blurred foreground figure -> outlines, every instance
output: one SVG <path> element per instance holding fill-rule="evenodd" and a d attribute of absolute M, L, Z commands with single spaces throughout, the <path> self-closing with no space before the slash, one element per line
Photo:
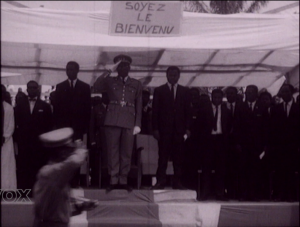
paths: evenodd
<path fill-rule="evenodd" d="M 14 153 L 13 140 L 12 135 L 14 131 L 14 113 L 13 108 L 10 104 L 6 102 L 5 97 L 5 93 L 6 89 L 5 89 L 4 85 L 1 85 L 1 92 L 2 96 L 1 109 L 2 122 L 1 127 L 2 136 L 1 147 L 1 189 L 7 189 L 14 190 L 17 188 L 16 183 L 16 165 Z"/>
<path fill-rule="evenodd" d="M 70 187 L 69 183 L 76 171 L 83 163 L 87 155 L 87 150 L 71 146 L 73 131 L 71 128 L 63 128 L 42 134 L 39 138 L 48 151 L 50 159 L 49 163 L 40 170 L 37 177 L 37 181 L 34 187 L 34 215 L 35 213 L 34 227 L 67 227 L 72 214 L 71 209 Z M 92 202 L 87 200 L 88 201 L 81 204 L 74 205 L 76 209 L 74 213 L 77 214 L 84 210 L 90 209 L 96 205 L 96 202 Z M 77 200 L 72 197 L 72 201 Z"/>

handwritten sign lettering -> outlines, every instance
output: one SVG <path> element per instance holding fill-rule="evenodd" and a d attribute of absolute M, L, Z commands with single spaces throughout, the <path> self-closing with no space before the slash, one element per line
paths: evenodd
<path fill-rule="evenodd" d="M 133 36 L 178 36 L 180 33 L 180 26 L 182 14 L 182 7 L 181 2 L 155 1 L 112 1 L 110 23 L 110 35 Z"/>

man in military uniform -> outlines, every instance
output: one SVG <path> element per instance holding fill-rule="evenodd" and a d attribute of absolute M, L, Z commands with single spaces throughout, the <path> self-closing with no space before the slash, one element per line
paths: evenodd
<path fill-rule="evenodd" d="M 140 132 L 141 124 L 142 102 L 142 85 L 139 81 L 128 76 L 132 60 L 129 56 L 123 55 L 119 55 L 114 58 L 115 67 L 118 73 L 118 77 L 111 77 L 104 74 L 100 76 L 94 84 L 94 88 L 96 92 L 102 92 L 107 91 L 109 102 L 105 119 L 104 124 L 106 126 L 105 133 L 107 142 L 108 162 L 108 168 L 110 176 L 110 184 L 107 189 L 108 192 L 118 187 L 126 190 L 131 191 L 131 187 L 127 183 L 127 177 L 130 169 L 134 138 L 134 135 Z M 117 186 L 119 182 L 119 187 Z"/>
<path fill-rule="evenodd" d="M 41 168 L 37 176 L 37 180 L 34 187 L 34 211 L 35 217 L 33 227 L 68 227 L 69 220 L 71 215 L 78 215 L 83 211 L 93 209 L 98 205 L 98 201 L 94 201 L 86 199 L 70 198 L 70 187 L 69 183 L 77 169 L 84 163 L 88 150 L 72 145 L 72 140 L 73 132 L 72 128 L 64 128 L 52 131 L 40 135 L 39 138 L 42 143 L 48 150 L 50 160 L 48 164 Z M 72 201 L 74 204 L 73 213 L 71 203 Z"/>

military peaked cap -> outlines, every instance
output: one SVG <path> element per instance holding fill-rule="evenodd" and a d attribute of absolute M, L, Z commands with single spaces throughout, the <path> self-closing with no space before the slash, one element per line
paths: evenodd
<path fill-rule="evenodd" d="M 54 130 L 40 135 L 39 138 L 42 143 L 45 147 L 54 148 L 63 146 L 68 144 L 72 142 L 73 130 L 72 128 L 63 128 L 55 130 Z"/>
<path fill-rule="evenodd" d="M 120 59 L 122 63 L 123 62 L 131 64 L 132 62 L 132 61 L 131 57 L 130 57 L 126 55 L 121 55 L 123 54 L 116 56 L 114 59 L 114 63 L 116 63 L 120 61 Z"/>

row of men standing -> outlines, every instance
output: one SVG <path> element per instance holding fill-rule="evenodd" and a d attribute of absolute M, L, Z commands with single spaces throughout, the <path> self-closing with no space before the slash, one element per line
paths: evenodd
<path fill-rule="evenodd" d="M 206 200 L 210 196 L 212 183 L 214 177 L 216 199 L 225 200 L 225 188 L 230 198 L 236 198 L 240 200 L 258 200 L 267 198 L 262 193 L 263 186 L 269 190 L 269 174 L 274 170 L 276 171 L 274 189 L 274 197 L 278 200 L 296 200 L 295 191 L 297 164 L 295 160 L 299 160 L 299 143 L 296 138 L 299 134 L 299 104 L 294 101 L 293 96 L 294 88 L 288 84 L 284 84 L 280 89 L 279 94 L 284 102 L 278 105 L 270 106 L 272 97 L 268 92 L 263 92 L 258 100 L 258 88 L 253 85 L 246 86 L 245 101 L 240 100 L 235 87 L 226 88 L 227 103 L 222 103 L 223 91 L 218 89 L 212 91 L 212 102 L 203 102 L 194 108 L 191 138 L 187 142 L 187 151 L 192 150 L 192 154 L 187 154 L 187 163 L 190 175 L 186 174 L 188 182 L 197 182 L 196 169 L 202 169 L 202 179 L 201 200 Z M 215 175 L 210 173 L 215 169 Z M 191 187 L 196 187 L 194 183 Z"/>
<path fill-rule="evenodd" d="M 89 85 L 77 79 L 77 74 L 79 71 L 79 65 L 75 62 L 69 62 L 66 67 L 66 72 L 69 78 L 61 83 L 57 84 L 55 94 L 55 103 L 53 103 L 53 115 L 50 105 L 43 101 L 39 97 L 39 86 L 37 82 L 33 81 L 28 82 L 27 87 L 28 97 L 20 98 L 15 108 L 15 130 L 14 139 L 17 144 L 18 149 L 17 154 L 17 181 L 19 189 L 32 189 L 39 169 L 47 163 L 47 156 L 39 141 L 39 135 L 57 128 L 70 127 L 74 129 L 74 133 L 73 140 L 83 139 L 83 136 L 87 131 L 89 123 L 91 99 L 90 94 L 90 89 Z M 75 185 L 79 183 L 74 182 Z"/>
<path fill-rule="evenodd" d="M 204 105 L 197 111 L 196 124 L 192 123 L 190 104 L 188 96 L 188 89 L 177 83 L 180 76 L 180 70 L 176 67 L 169 67 L 167 71 L 168 83 L 155 89 L 153 101 L 153 133 L 159 144 L 159 156 L 157 174 L 157 183 L 151 189 L 163 189 L 166 184 L 166 170 L 168 158 L 172 155 L 174 168 L 174 180 L 172 185 L 174 189 L 184 189 L 181 182 L 183 172 L 182 168 L 184 157 L 184 140 L 192 135 L 200 142 L 199 150 L 203 151 L 199 161 L 203 166 L 204 184 L 204 199 L 209 194 L 210 177 L 208 172 L 212 167 L 213 160 L 219 160 L 216 171 L 216 177 L 220 185 L 217 196 L 222 197 L 224 192 L 224 175 L 225 171 L 223 157 L 226 156 L 224 146 L 233 143 L 236 151 L 240 153 L 241 160 L 237 162 L 241 164 L 243 176 L 250 176 L 241 178 L 241 184 L 246 194 L 256 194 L 248 191 L 248 178 L 254 179 L 258 172 L 255 167 L 258 157 L 269 143 L 264 141 L 276 141 L 268 138 L 271 133 L 265 133 L 266 123 L 265 112 L 261 110 L 256 103 L 258 88 L 254 86 L 248 86 L 246 92 L 246 102 L 240 104 L 236 103 L 233 119 L 229 109 L 222 104 L 223 92 L 219 90 L 214 91 L 212 97 L 212 105 Z M 37 140 L 38 135 L 52 129 L 50 128 L 72 127 L 75 131 L 73 140 L 83 139 L 83 135 L 87 133 L 91 108 L 90 86 L 77 79 L 79 65 L 75 62 L 69 62 L 65 70 L 69 79 L 57 85 L 55 96 L 53 119 L 50 107 L 40 100 L 36 98 L 38 94 L 38 85 L 35 81 L 28 82 L 28 98 L 17 105 L 15 110 L 16 120 L 16 140 L 19 146 L 17 163 L 18 167 L 18 188 L 32 188 L 36 173 L 40 166 L 46 161 Z M 126 178 L 130 163 L 133 135 L 140 131 L 141 121 L 141 85 L 138 81 L 128 77 L 131 61 L 129 57 L 119 56 L 114 62 L 123 62 L 118 69 L 119 76 L 115 78 L 108 77 L 99 84 L 95 83 L 95 88 L 101 91 L 108 88 L 110 117 L 105 119 L 105 125 L 111 129 L 111 134 L 106 134 L 106 139 L 109 143 L 111 156 L 108 160 L 111 177 L 109 190 L 114 189 L 119 182 L 123 188 L 129 189 Z M 294 119 L 294 112 L 299 112 L 299 108 L 291 112 L 292 124 L 288 124 L 295 132 L 288 139 L 293 139 L 298 132 L 294 127 L 300 122 Z M 270 124 L 274 128 L 272 138 L 281 136 L 278 124 L 283 119 L 279 117 L 277 124 Z M 124 152 L 121 156 L 125 157 L 125 161 L 119 167 L 119 153 L 123 148 Z M 247 102 L 255 103 L 250 112 Z M 285 123 L 281 123 L 279 127 L 287 127 Z M 191 134 L 192 125 L 196 128 Z M 239 110 L 238 105 L 245 106 Z M 78 184 L 78 177 L 74 184 Z M 254 175 L 248 172 L 253 171 Z M 254 93 L 253 98 L 250 93 Z M 252 197 L 256 195 L 248 195 Z"/>

